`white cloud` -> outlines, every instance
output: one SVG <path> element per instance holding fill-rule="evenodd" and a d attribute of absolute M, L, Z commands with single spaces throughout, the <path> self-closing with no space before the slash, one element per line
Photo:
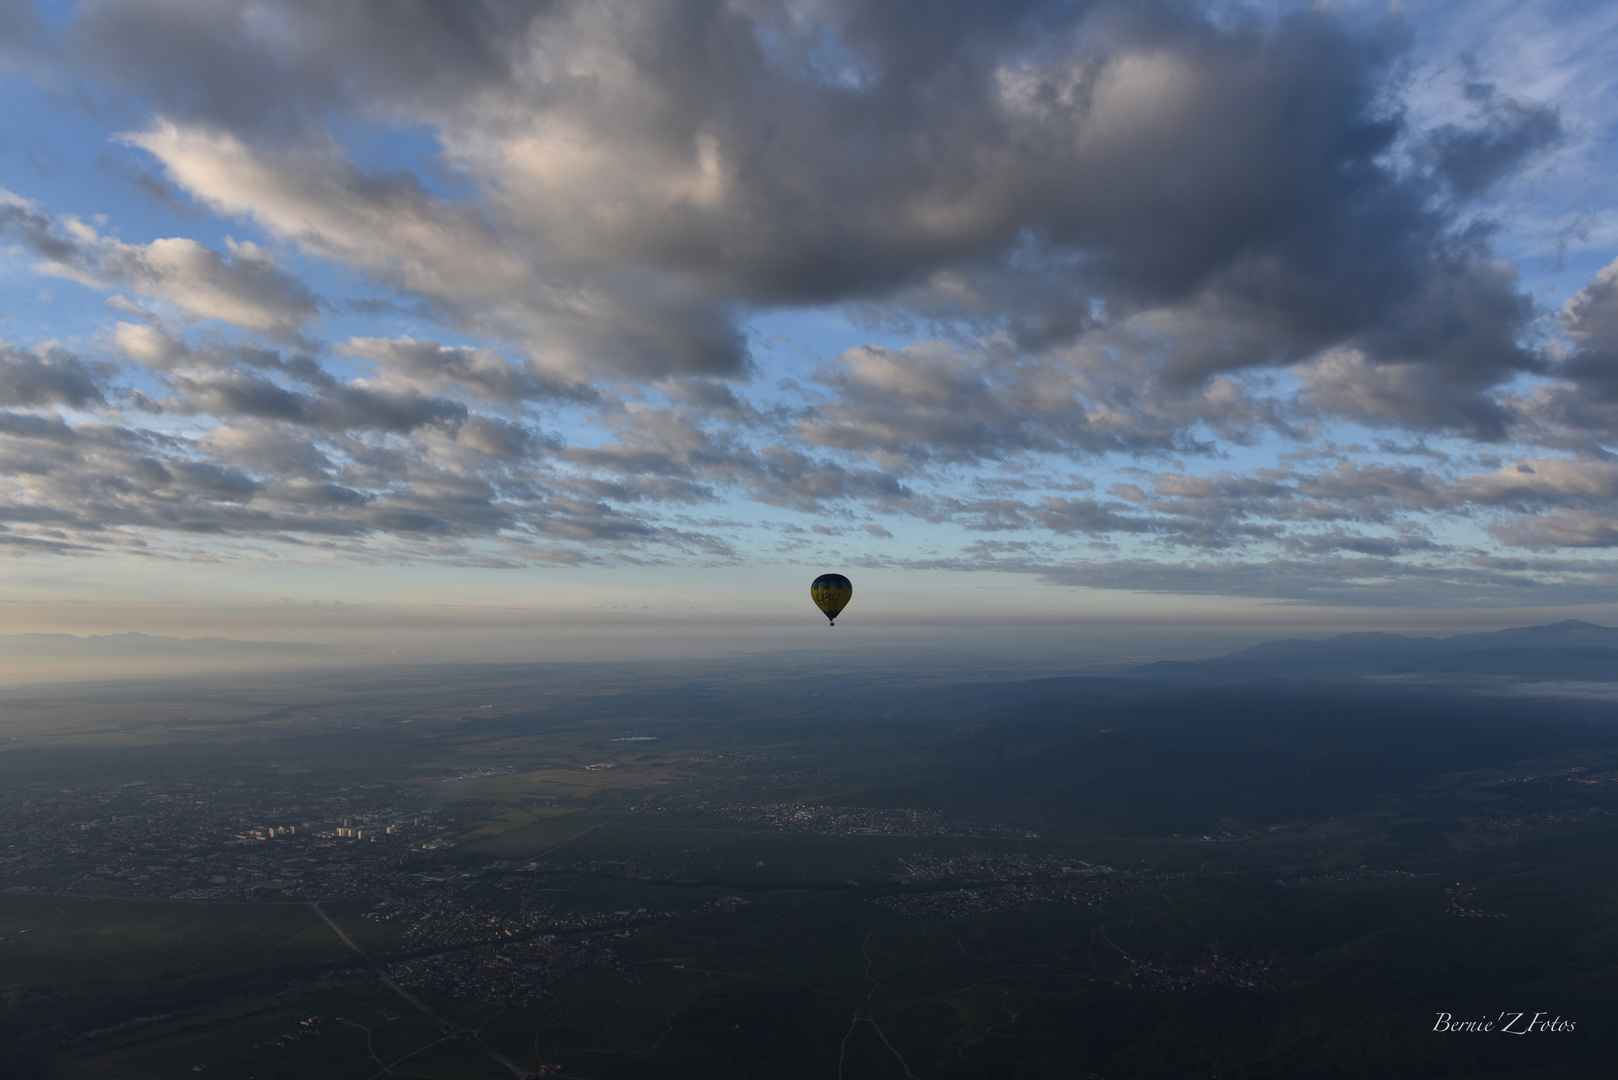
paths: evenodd
<path fill-rule="evenodd" d="M 281 270 L 270 252 L 251 242 L 226 239 L 227 253 L 220 253 L 186 237 L 159 238 L 146 244 L 129 244 L 101 233 L 88 223 L 73 217 L 55 218 L 40 207 L 8 192 L 0 192 L 0 230 L 11 229 L 40 260 L 34 268 L 42 274 L 66 278 L 97 289 L 125 288 L 172 305 L 180 315 L 193 319 L 216 320 L 284 339 L 296 337 L 306 321 L 318 312 L 319 300 L 299 280 Z M 108 305 L 126 311 L 133 306 L 122 296 L 113 296 Z"/>
<path fill-rule="evenodd" d="M 548 266 L 545 245 L 502 234 L 476 207 L 441 203 L 408 174 L 366 175 L 330 146 L 273 156 L 229 134 L 164 122 L 125 138 L 156 156 L 176 183 L 223 213 L 250 218 L 280 238 L 363 271 L 375 280 L 429 300 L 454 324 L 522 343 L 537 363 L 561 375 L 684 372 L 735 372 L 744 360 L 740 335 L 710 303 L 694 302 L 653 278 L 625 268 L 594 274 L 561 274 Z"/>
<path fill-rule="evenodd" d="M 153 368 L 168 369 L 185 360 L 192 354 L 185 342 L 152 325 L 119 322 L 114 326 L 113 335 L 116 346 L 130 359 Z"/>

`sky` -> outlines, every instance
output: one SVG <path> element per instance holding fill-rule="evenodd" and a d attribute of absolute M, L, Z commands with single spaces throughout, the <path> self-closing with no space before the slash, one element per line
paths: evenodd
<path fill-rule="evenodd" d="M 836 569 L 856 582 L 839 648 L 891 644 L 1127 653 L 1200 649 L 1288 630 L 1485 628 L 1567 617 L 1618 618 L 1618 207 L 1618 6 L 1596 2 L 1275 3 L 771 0 L 634 2 L 209 0 L 0 4 L 0 632 L 216 634 L 487 655 L 800 646 L 829 640 L 805 593 L 814 574 Z"/>

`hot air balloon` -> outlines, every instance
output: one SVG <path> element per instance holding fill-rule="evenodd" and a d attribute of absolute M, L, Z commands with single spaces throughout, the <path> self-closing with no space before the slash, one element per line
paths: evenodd
<path fill-rule="evenodd" d="M 841 574 L 822 574 L 811 583 L 811 598 L 835 627 L 835 619 L 848 604 L 852 595 L 852 585 L 849 579 Z"/>

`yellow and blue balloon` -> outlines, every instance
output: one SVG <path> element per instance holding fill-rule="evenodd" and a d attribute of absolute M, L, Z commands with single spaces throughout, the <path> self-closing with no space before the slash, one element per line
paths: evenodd
<path fill-rule="evenodd" d="M 840 574 L 831 573 L 819 575 L 811 584 L 811 598 L 816 605 L 828 618 L 831 625 L 835 627 L 835 619 L 849 603 L 852 595 L 852 584 L 848 578 Z"/>

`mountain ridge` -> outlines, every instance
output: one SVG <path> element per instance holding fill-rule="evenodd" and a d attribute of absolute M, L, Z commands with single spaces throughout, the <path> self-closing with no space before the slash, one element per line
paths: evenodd
<path fill-rule="evenodd" d="M 1439 637 L 1412 636 L 1383 632 L 1356 632 L 1319 639 L 1278 639 L 1220 656 L 1194 661 L 1160 661 L 1132 668 L 1122 674 L 1125 678 L 1182 681 L 1372 675 L 1463 673 L 1526 677 L 1618 681 L 1618 628 L 1572 619 L 1549 624 Z"/>
<path fill-rule="evenodd" d="M 120 634 L 76 635 L 61 633 L 32 633 L 0 635 L 0 654 L 19 659 L 19 654 L 42 658 L 54 656 L 63 659 L 169 657 L 188 659 L 245 653 L 285 655 L 326 656 L 335 652 L 331 646 L 307 643 L 276 641 L 258 642 L 212 636 L 189 638 L 129 632 Z"/>

